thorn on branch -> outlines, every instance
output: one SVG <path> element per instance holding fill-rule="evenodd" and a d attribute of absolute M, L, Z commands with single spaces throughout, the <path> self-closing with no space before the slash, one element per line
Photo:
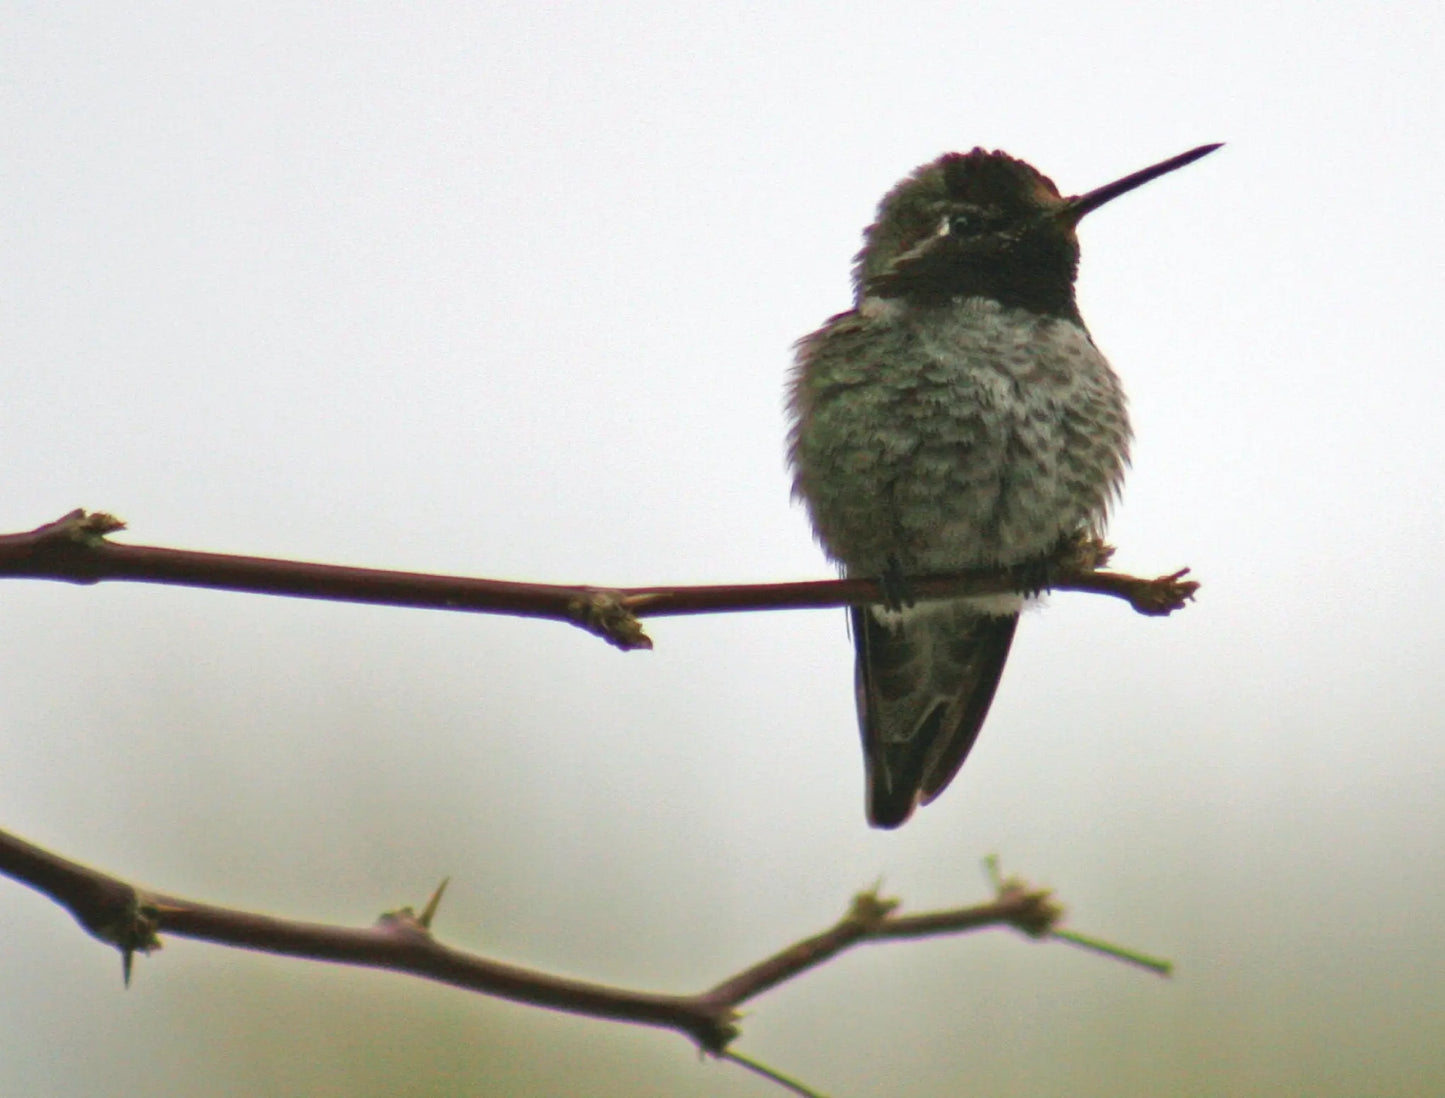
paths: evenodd
<path fill-rule="evenodd" d="M 431 939 L 431 926 L 443 895 L 450 881 L 449 877 L 443 879 L 434 891 L 419 915 L 408 905 L 394 911 L 386 912 L 378 919 L 377 924 L 379 928 L 395 930 Z"/>
<path fill-rule="evenodd" d="M 442 898 L 449 884 L 450 877 L 445 877 L 439 884 L 432 894 L 418 919 L 422 926 L 429 930 L 439 907 Z"/>

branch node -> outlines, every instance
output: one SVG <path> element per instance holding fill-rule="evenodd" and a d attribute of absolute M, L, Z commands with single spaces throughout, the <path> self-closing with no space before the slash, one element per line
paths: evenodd
<path fill-rule="evenodd" d="M 1183 607 L 1192 600 L 1200 585 L 1197 581 L 1183 579 L 1191 570 L 1186 567 L 1172 574 L 1141 582 L 1135 589 L 1130 599 L 1131 604 L 1139 613 L 1150 616 L 1165 616 Z"/>
<path fill-rule="evenodd" d="M 1031 889 L 1025 882 L 1018 880 L 1009 880 L 999 895 L 999 901 L 1016 909 L 1009 919 L 1009 924 L 1027 936 L 1036 939 L 1042 939 L 1050 936 L 1065 913 L 1064 907 L 1053 899 L 1053 891 L 1046 889 Z"/>
<path fill-rule="evenodd" d="M 710 1018 L 708 1026 L 693 1029 L 693 1037 L 698 1043 L 700 1052 L 719 1057 L 724 1057 L 730 1044 L 740 1036 L 742 1013 L 732 1008 L 725 1008 Z"/>
<path fill-rule="evenodd" d="M 843 920 L 844 924 L 855 927 L 866 935 L 875 930 L 902 904 L 899 899 L 881 896 L 876 886 L 865 891 L 855 894 L 849 909 Z"/>
<path fill-rule="evenodd" d="M 123 985 L 129 987 L 133 966 L 134 953 L 149 954 L 163 947 L 157 933 L 160 925 L 161 909 L 159 905 L 145 898 L 137 891 L 132 890 L 128 901 L 120 909 L 112 911 L 106 920 L 87 923 L 86 927 L 98 939 L 114 946 L 122 953 Z"/>
<path fill-rule="evenodd" d="M 75 509 L 53 522 L 39 528 L 35 533 L 43 538 L 75 542 L 87 547 L 94 547 L 102 542 L 105 536 L 125 528 L 126 523 L 114 515 L 104 512 L 87 512 L 82 509 Z"/>
<path fill-rule="evenodd" d="M 996 892 L 996 902 L 1011 909 L 1007 921 L 1013 927 L 1028 936 L 1037 939 L 1049 936 L 1065 914 L 1065 907 L 1053 900 L 1052 890 L 1035 888 L 1023 879 L 1016 877 L 1003 878 L 997 854 L 990 854 L 984 860 L 985 873 Z"/>
<path fill-rule="evenodd" d="M 651 649 L 653 645 L 633 611 L 632 601 L 620 591 L 614 589 L 588 588 L 568 602 L 568 612 L 581 626 L 622 650 Z"/>

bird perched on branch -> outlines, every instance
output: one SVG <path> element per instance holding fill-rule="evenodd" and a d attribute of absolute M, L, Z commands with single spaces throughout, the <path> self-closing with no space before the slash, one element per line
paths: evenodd
<path fill-rule="evenodd" d="M 1120 383 L 1086 330 L 1075 301 L 1079 220 L 1108 201 L 1219 148 L 1208 144 L 1076 197 L 1062 197 L 1053 183 L 1030 165 L 1000 152 L 951 153 L 920 167 L 884 195 L 854 266 L 855 303 L 798 343 L 789 396 L 794 493 L 806 503 L 817 538 L 848 575 L 881 578 L 898 605 L 853 608 L 857 704 L 865 757 L 868 820 L 874 827 L 895 828 L 947 787 L 972 747 L 992 701 L 1017 625 L 1022 595 L 907 603 L 907 576 L 982 567 L 1041 567 L 1078 537 L 1099 534 L 1128 462 L 1130 428 Z"/>

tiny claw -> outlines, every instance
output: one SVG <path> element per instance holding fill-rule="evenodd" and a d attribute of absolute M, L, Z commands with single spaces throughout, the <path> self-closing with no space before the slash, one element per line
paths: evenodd
<path fill-rule="evenodd" d="M 877 581 L 879 585 L 884 607 L 888 610 L 896 613 L 915 604 L 914 595 L 910 584 L 897 557 L 890 557 L 886 568 Z"/>
<path fill-rule="evenodd" d="M 1069 570 L 1072 566 L 1063 562 L 1046 559 L 1040 559 L 1016 566 L 1012 570 L 1014 588 L 1031 599 L 1037 597 L 1050 588 L 1061 570 Z"/>

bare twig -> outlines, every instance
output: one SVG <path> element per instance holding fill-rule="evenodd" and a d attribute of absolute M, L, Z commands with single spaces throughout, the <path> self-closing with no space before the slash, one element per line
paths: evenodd
<path fill-rule="evenodd" d="M 726 1049 L 719 1054 L 720 1058 L 733 1062 L 789 1092 L 804 1098 L 827 1098 L 822 1093 L 791 1077 L 753 1058 L 742 1054 L 733 1049 Z"/>
<path fill-rule="evenodd" d="M 1166 959 L 1159 958 L 1073 931 L 1055 928 L 1051 933 L 1054 938 L 1092 952 L 1130 963 L 1164 977 L 1172 975 L 1173 963 Z"/>
<path fill-rule="evenodd" d="M 897 914 L 899 902 L 869 891 L 857 895 L 845 916 L 830 929 L 795 943 L 699 994 L 673 995 L 637 991 L 574 980 L 499 962 L 443 945 L 432 936 L 431 927 L 445 882 L 438 888 L 419 915 L 407 907 L 383 915 L 373 927 L 360 929 L 291 921 L 142 890 L 118 878 L 67 860 L 0 830 L 0 872 L 39 891 L 67 909 L 89 933 L 120 950 L 128 978 L 132 955 L 159 949 L 161 932 L 230 946 L 319 961 L 393 970 L 510 1000 L 604 1019 L 666 1028 L 687 1035 L 705 1051 L 720 1055 L 739 1034 L 737 1007 L 756 996 L 823 963 L 855 944 L 968 932 L 1007 925 L 1036 938 L 1050 938 L 1063 912 L 1048 893 L 1015 880 L 1005 881 L 992 902 L 914 916 Z"/>
<path fill-rule="evenodd" d="M 165 584 L 327 600 L 549 618 L 581 626 L 623 649 L 652 647 L 638 619 L 651 616 L 796 608 L 818 608 L 881 602 L 889 598 L 875 579 L 856 579 L 760 584 L 615 589 L 581 585 L 555 585 L 389 571 L 114 543 L 105 536 L 125 526 L 111 515 L 77 510 L 32 531 L 0 536 L 0 576 L 38 578 L 85 584 L 111 580 Z M 1140 613 L 1160 616 L 1181 608 L 1199 587 L 1183 571 L 1150 579 L 1097 570 L 1108 554 L 1100 543 L 1085 542 L 1045 570 L 981 569 L 952 574 L 908 577 L 909 596 L 919 600 L 1046 589 L 1104 594 L 1125 600 Z"/>

